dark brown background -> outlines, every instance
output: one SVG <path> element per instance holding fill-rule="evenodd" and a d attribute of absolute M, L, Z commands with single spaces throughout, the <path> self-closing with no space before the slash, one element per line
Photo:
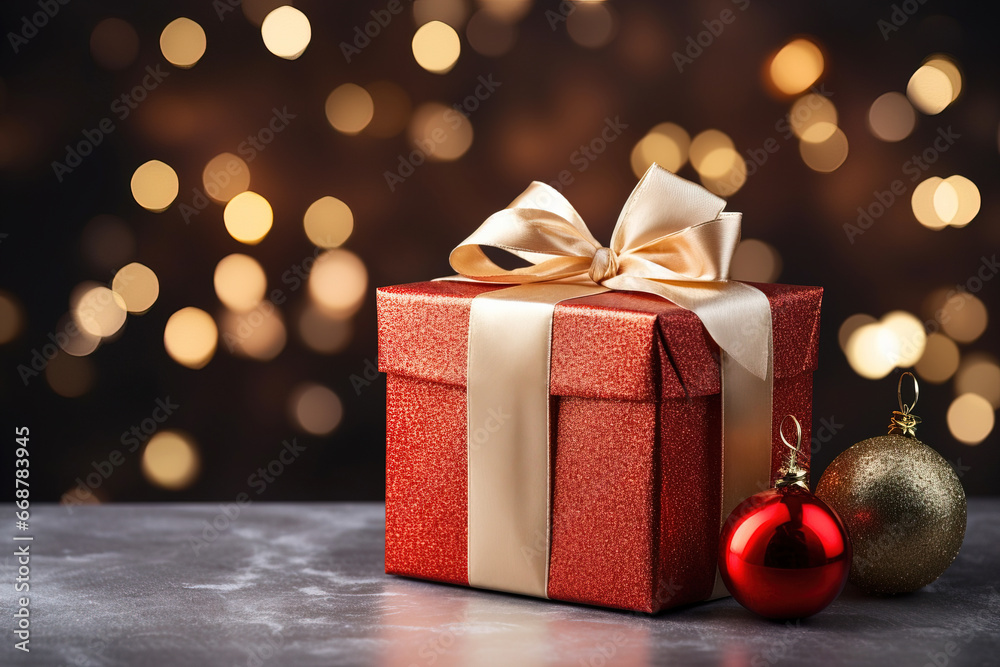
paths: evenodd
<path fill-rule="evenodd" d="M 500 58 L 481 57 L 466 44 L 456 67 L 443 77 L 420 69 L 409 51 L 415 24 L 409 7 L 347 65 L 338 47 L 384 3 L 296 2 L 312 21 L 312 42 L 299 60 L 283 61 L 264 50 L 258 29 L 237 10 L 220 21 L 208 0 L 147 4 L 74 0 L 16 54 L 0 43 L 0 139 L 4 147 L 0 288 L 16 295 L 26 311 L 27 329 L 0 350 L 5 428 L 0 451 L 8 452 L 14 423 L 31 426 L 33 498 L 55 500 L 118 445 L 120 434 L 149 415 L 157 398 L 169 397 L 182 406 L 168 424 L 194 434 L 204 465 L 197 483 L 178 493 L 152 487 L 139 472 L 139 456 L 131 456 L 100 490 L 106 500 L 229 500 L 246 487 L 247 475 L 276 456 L 283 438 L 298 437 L 307 453 L 267 490 L 268 499 L 378 499 L 384 490 L 384 381 L 355 392 L 351 380 L 376 354 L 374 298 L 365 300 L 349 349 L 332 357 L 311 353 L 292 335 L 282 355 L 264 364 L 234 357 L 222 351 L 200 372 L 178 366 L 163 350 L 165 320 L 188 304 L 217 311 L 211 276 L 217 260 L 230 252 L 251 252 L 264 266 L 273 287 L 285 269 L 314 251 L 301 231 L 301 212 L 316 198 L 330 193 L 350 203 L 356 230 L 345 246 L 365 260 L 372 287 L 446 275 L 448 251 L 492 212 L 504 206 L 533 179 L 549 181 L 571 168 L 575 179 L 564 191 L 599 238 L 606 238 L 635 180 L 628 163 L 630 150 L 652 125 L 675 121 L 693 134 L 713 126 L 729 134 L 743 155 L 777 136 L 781 147 L 730 200 L 729 209 L 744 211 L 744 234 L 776 246 L 785 264 L 778 281 L 826 287 L 813 419 L 842 425 L 814 454 L 814 474 L 856 440 L 882 433 L 895 403 L 896 374 L 873 382 L 852 373 L 837 343 L 836 330 L 847 315 L 903 309 L 920 314 L 927 293 L 965 281 L 1000 244 L 997 201 L 998 49 L 993 19 L 970 3 L 927 3 L 885 41 L 876 23 L 892 13 L 891 2 L 752 2 L 697 60 L 679 74 L 670 55 L 731 3 L 612 2 L 618 28 L 612 43 L 596 51 L 577 46 L 560 23 L 553 31 L 540 2 L 521 20 L 515 48 Z M 94 389 L 76 400 L 57 397 L 40 377 L 23 387 L 17 372 L 66 310 L 71 287 L 84 280 L 109 281 L 85 265 L 79 247 L 81 228 L 98 213 L 126 219 L 138 241 L 134 259 L 157 270 L 162 293 L 150 313 L 128 321 L 124 335 L 92 354 L 98 375 Z M 472 93 L 478 77 L 492 75 L 502 86 L 471 115 L 476 141 L 460 161 L 424 165 L 392 193 L 382 177 L 410 149 L 404 137 L 346 136 L 332 130 L 323 115 L 324 99 L 340 83 L 392 80 L 404 88 L 415 104 L 434 99 L 449 105 Z M 186 226 L 176 206 L 158 215 L 137 207 L 128 189 L 135 166 L 155 156 L 176 168 L 185 202 L 210 157 L 234 147 L 267 121 L 273 107 L 286 107 L 298 117 L 252 165 L 253 189 L 267 196 L 275 211 L 275 227 L 264 243 L 249 250 L 226 235 L 218 205 Z M 790 104 L 767 94 L 761 73 L 768 55 L 799 33 L 812 36 L 827 52 L 823 83 L 832 94 L 851 147 L 847 162 L 831 175 L 812 172 L 775 128 Z M 931 144 L 938 128 L 951 126 L 962 138 L 927 175 L 963 174 L 978 183 L 983 211 L 966 229 L 932 232 L 917 225 L 907 201 L 896 205 L 851 245 L 841 227 L 900 175 L 902 163 Z M 172 68 L 168 79 L 70 175 L 58 184 L 49 164 L 108 112 L 110 101 L 141 79 L 145 66 L 164 62 L 157 41 L 163 26 L 180 15 L 199 21 L 208 35 L 207 55 L 190 71 Z M 965 83 L 961 98 L 938 117 L 920 116 L 914 134 L 895 145 L 877 141 L 864 125 L 868 107 L 880 93 L 901 89 L 927 54 L 948 52 L 962 65 Z M 959 467 L 969 494 L 996 494 L 1000 474 L 996 432 L 975 448 L 952 439 L 944 418 L 954 390 L 951 382 L 921 389 L 922 438 Z M 298 434 L 286 416 L 290 388 L 306 379 L 325 383 L 343 398 L 346 418 L 332 436 L 319 438 Z M 140 36 L 140 54 L 127 69 L 111 73 L 95 65 L 87 48 L 92 27 L 109 15 L 129 20 Z M 599 132 L 608 116 L 629 126 L 585 172 L 576 172 L 570 155 Z M 5 2 L 1 10 L 4 35 L 37 8 L 36 2 Z M 998 353 L 995 322 L 980 340 L 962 349 Z M 977 294 L 997 314 L 999 281 Z M 12 464 L 13 451 L 2 455 L 3 471 Z M 690 165 L 679 173 L 696 180 Z"/>

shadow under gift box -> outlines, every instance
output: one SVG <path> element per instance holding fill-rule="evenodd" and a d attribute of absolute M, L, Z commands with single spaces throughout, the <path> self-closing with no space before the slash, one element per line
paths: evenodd
<path fill-rule="evenodd" d="M 553 317 L 551 384 L 551 545 L 548 598 L 649 612 L 707 599 L 713 589 L 721 518 L 721 423 L 719 351 L 695 314 L 656 297 L 636 293 L 610 292 L 557 304 Z M 386 572 L 468 586 L 467 531 L 467 457 L 466 376 L 470 305 L 474 296 L 503 286 L 441 281 L 387 287 L 377 290 L 379 369 L 387 375 Z M 774 375 L 771 478 L 785 459 L 778 429 L 781 415 L 795 414 L 807 435 L 811 429 L 812 373 L 816 368 L 822 288 L 755 283 L 771 304 L 774 345 Z M 545 557 L 544 535 L 523 548 L 526 558 Z M 488 430 L 473 445 L 489 447 Z"/>

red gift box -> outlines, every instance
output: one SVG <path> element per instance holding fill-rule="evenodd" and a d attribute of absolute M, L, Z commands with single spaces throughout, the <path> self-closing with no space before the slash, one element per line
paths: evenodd
<path fill-rule="evenodd" d="M 553 320 L 550 377 L 552 440 L 551 544 L 547 595 L 554 599 L 649 612 L 706 599 L 714 588 L 720 521 L 722 451 L 719 350 L 695 314 L 655 296 L 626 292 L 609 292 L 557 304 Z M 467 420 L 466 377 L 469 316 L 473 297 L 503 286 L 444 281 L 388 287 L 378 289 L 379 367 L 387 376 L 386 572 L 469 586 L 467 547 Z M 785 459 L 778 431 L 781 416 L 793 413 L 810 433 L 812 374 L 816 366 L 822 288 L 754 283 L 769 299 L 772 315 L 774 364 L 771 477 Z"/>

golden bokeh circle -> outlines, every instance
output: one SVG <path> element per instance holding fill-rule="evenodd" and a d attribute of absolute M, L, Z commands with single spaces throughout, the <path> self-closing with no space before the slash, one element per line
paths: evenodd
<path fill-rule="evenodd" d="M 350 236 L 354 227 L 354 219 L 353 214 L 349 206 L 339 199 L 331 196 L 324 196 L 311 204 L 306 211 L 303 220 L 305 233 L 312 243 L 321 248 L 333 248 L 342 245 Z"/>
<path fill-rule="evenodd" d="M 267 284 L 266 274 L 258 261 L 252 257 L 239 253 L 233 253 L 223 258 L 217 263 L 213 276 L 213 284 L 217 297 L 228 308 L 236 312 L 246 312 L 254 309 L 262 302 L 266 294 Z"/>
<path fill-rule="evenodd" d="M 137 168 L 133 174 L 130 184 L 134 200 L 142 207 L 155 212 L 160 212 L 166 209 L 176 198 L 179 190 L 179 182 L 176 172 L 167 164 L 159 160 L 150 160 Z"/>
<path fill-rule="evenodd" d="M 128 312 L 140 314 L 149 310 L 155 302 L 159 294 L 159 281 L 154 271 L 141 263 L 133 262 L 121 268 L 116 274 L 112 283 L 112 290 L 121 297 L 124 302 Z"/>
<path fill-rule="evenodd" d="M 370 93 L 364 88 L 354 83 L 345 83 L 333 90 L 326 99 L 325 108 L 326 117 L 332 127 L 343 134 L 354 135 L 364 130 L 371 121 L 374 114 L 374 103 Z"/>
<path fill-rule="evenodd" d="M 191 68 L 202 58 L 206 50 L 207 42 L 205 31 L 197 22 L 185 17 L 180 17 L 169 23 L 162 31 L 160 37 L 160 48 L 165 59 L 173 65 L 180 68 Z"/>
<path fill-rule="evenodd" d="M 777 90 L 785 95 L 795 95 L 803 92 L 815 83 L 823 73 L 825 65 L 825 60 L 821 50 L 815 43 L 808 39 L 799 38 L 793 40 L 781 48 L 771 59 L 768 65 L 768 71 L 771 82 Z"/>
<path fill-rule="evenodd" d="M 414 59 L 424 69 L 430 72 L 441 74 L 447 73 L 454 67 L 461 53 L 461 42 L 456 30 L 446 23 L 436 20 L 432 20 L 419 27 L 413 37 L 411 45 Z"/>
<path fill-rule="evenodd" d="M 265 46 L 272 54 L 285 59 L 294 60 L 301 56 L 311 41 L 311 26 L 309 20 L 303 12 L 291 6 L 285 5 L 276 8 L 266 15 L 261 24 L 261 33 Z"/>
<path fill-rule="evenodd" d="M 956 344 L 944 334 L 934 332 L 928 335 L 926 340 L 924 353 L 915 365 L 916 372 L 922 379 L 932 384 L 942 384 L 952 377 L 958 369 L 960 358 L 960 353 Z"/>
<path fill-rule="evenodd" d="M 167 352 L 177 363 L 193 369 L 199 369 L 205 366 L 215 354 L 218 338 L 218 329 L 212 317 L 204 311 L 195 307 L 186 307 L 175 312 L 167 321 L 164 332 L 164 345 Z"/>
<path fill-rule="evenodd" d="M 947 411 L 947 423 L 952 436 L 957 440 L 968 445 L 976 445 L 982 442 L 992 431 L 995 424 L 995 418 L 994 409 L 987 399 L 977 394 L 967 393 L 954 398 Z"/>
<path fill-rule="evenodd" d="M 255 245 L 261 242 L 271 229 L 273 222 L 273 211 L 268 201 L 261 195 L 252 191 L 245 191 L 236 195 L 227 203 L 223 213 L 224 222 L 227 230 L 234 239 L 248 245 Z"/>
<path fill-rule="evenodd" d="M 194 440 L 188 435 L 179 431 L 165 430 L 156 433 L 151 437 L 142 454 L 141 467 L 143 474 L 150 483 L 165 489 L 175 491 L 189 487 L 197 478 L 200 471 L 200 456 Z"/>

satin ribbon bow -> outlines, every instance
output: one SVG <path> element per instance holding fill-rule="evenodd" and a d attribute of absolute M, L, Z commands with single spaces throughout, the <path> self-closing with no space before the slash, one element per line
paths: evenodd
<path fill-rule="evenodd" d="M 449 255 L 453 270 L 475 281 L 514 284 L 528 284 L 553 281 L 597 284 L 612 290 L 644 292 L 658 295 L 697 314 L 718 346 L 758 378 L 766 378 L 770 364 L 770 318 L 766 296 L 746 284 L 728 280 L 731 260 L 740 239 L 741 212 L 724 212 L 725 201 L 697 185 L 675 175 L 654 163 L 640 180 L 623 207 L 613 232 L 610 245 L 605 248 L 596 240 L 576 210 L 557 190 L 536 180 L 505 209 L 493 214 Z M 480 246 L 499 248 L 529 262 L 529 266 L 505 270 L 488 258 Z"/>

